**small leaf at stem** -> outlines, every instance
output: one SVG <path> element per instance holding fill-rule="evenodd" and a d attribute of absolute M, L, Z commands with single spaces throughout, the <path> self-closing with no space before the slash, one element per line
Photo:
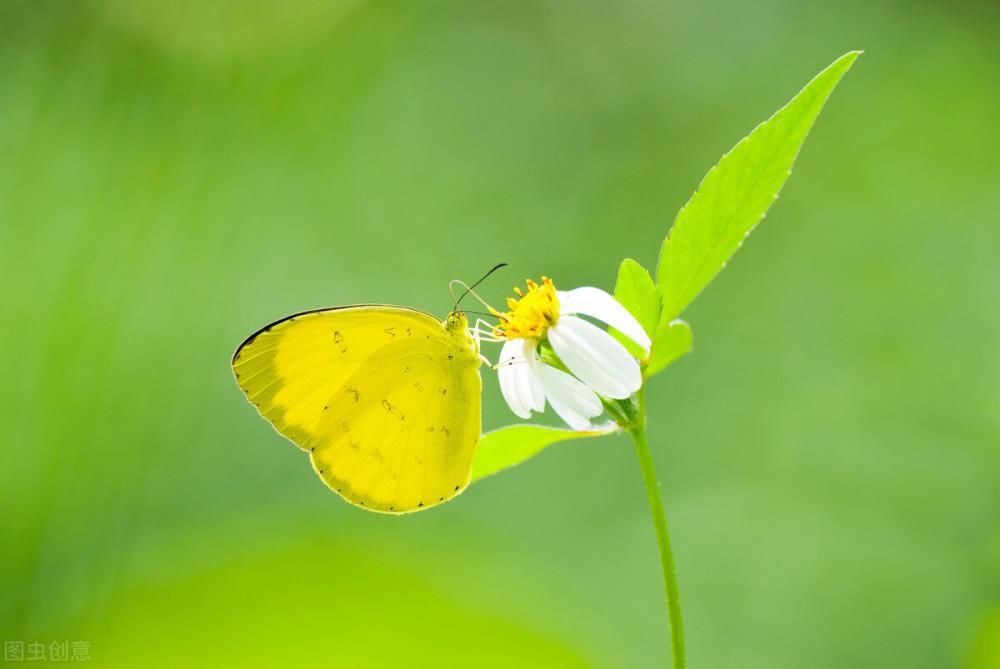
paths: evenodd
<path fill-rule="evenodd" d="M 601 436 L 615 432 L 619 428 L 614 424 L 596 427 L 587 431 L 580 431 L 536 425 L 523 424 L 509 426 L 486 433 L 481 437 L 474 460 L 471 481 L 473 482 L 530 459 L 552 444 L 568 440 Z"/>
<path fill-rule="evenodd" d="M 648 378 L 658 373 L 677 360 L 691 351 L 693 347 L 693 333 L 688 323 L 680 319 L 676 319 L 670 322 L 664 322 L 658 327 L 654 338 L 649 361 L 643 372 L 644 377 Z"/>
<path fill-rule="evenodd" d="M 652 278 L 647 270 L 635 260 L 626 257 L 620 265 L 614 292 L 614 296 L 636 319 L 652 340 L 658 323 L 660 310 L 660 297 Z M 646 353 L 630 338 L 612 328 L 608 331 L 637 358 L 642 360 L 646 358 Z"/>
<path fill-rule="evenodd" d="M 782 109 L 743 139 L 709 171 L 692 197 L 680 211 L 667 238 L 662 246 L 657 279 L 663 302 L 660 323 L 673 321 L 721 270 L 767 211 L 787 179 L 802 144 L 830 94 L 861 52 L 854 51 L 843 55 L 818 75 Z"/>
<path fill-rule="evenodd" d="M 621 263 L 614 292 L 614 296 L 639 322 L 648 334 L 652 338 L 659 320 L 660 304 L 659 296 L 650 273 L 636 261 L 630 258 L 626 258 Z"/>

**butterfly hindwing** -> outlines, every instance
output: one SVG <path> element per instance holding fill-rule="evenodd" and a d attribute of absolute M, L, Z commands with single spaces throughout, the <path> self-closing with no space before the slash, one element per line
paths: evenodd
<path fill-rule="evenodd" d="M 298 314 L 259 331 L 239 348 L 232 362 L 238 381 L 252 404 L 285 436 L 310 453 L 315 469 L 329 486 L 351 502 L 377 511 L 402 512 L 428 507 L 455 496 L 467 485 L 472 459 L 479 436 L 481 382 L 476 354 L 468 345 L 464 331 L 457 335 L 431 316 L 414 310 L 385 306 L 358 306 Z"/>

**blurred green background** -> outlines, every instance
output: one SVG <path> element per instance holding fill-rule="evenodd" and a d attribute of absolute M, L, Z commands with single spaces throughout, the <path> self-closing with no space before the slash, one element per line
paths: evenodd
<path fill-rule="evenodd" d="M 326 490 L 300 453 L 259 419 L 233 383 L 228 362 L 235 345 L 262 324 L 298 310 L 354 302 L 391 302 L 445 314 L 449 278 L 474 278 L 500 260 L 513 266 L 483 289 L 496 302 L 527 275 L 611 289 L 618 260 L 630 255 L 651 268 L 673 215 L 721 154 L 843 51 L 867 49 L 823 113 L 781 200 L 730 267 L 687 313 L 697 351 L 651 384 L 652 436 L 677 553 L 692 668 L 998 668 L 1000 629 L 1000 233 L 1000 9 L 994 2 L 603 2 L 574 0 L 509 2 L 106 0 L 79 2 L 1 0 L 0 5 L 0 281 L 3 285 L 0 405 L 0 635 L 5 640 L 87 640 L 94 666 L 483 667 L 654 667 L 668 663 L 658 562 L 638 467 L 625 437 L 566 443 L 430 512 L 395 519 L 356 510 Z M 486 373 L 485 428 L 515 422 Z"/>

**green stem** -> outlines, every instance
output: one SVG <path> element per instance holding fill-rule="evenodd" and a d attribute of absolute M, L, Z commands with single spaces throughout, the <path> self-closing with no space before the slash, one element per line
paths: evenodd
<path fill-rule="evenodd" d="M 674 559 L 671 547 L 667 524 L 655 470 L 646 435 L 646 420 L 645 389 L 640 389 L 637 394 L 638 404 L 636 421 L 629 430 L 634 441 L 647 493 L 658 544 L 665 590 L 674 669 L 684 669 L 686 665 L 681 607 Z"/>

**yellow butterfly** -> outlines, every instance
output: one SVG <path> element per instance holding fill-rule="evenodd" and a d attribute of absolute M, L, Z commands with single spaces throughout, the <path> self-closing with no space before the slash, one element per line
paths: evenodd
<path fill-rule="evenodd" d="M 477 341 L 469 334 L 468 321 L 456 307 L 443 322 L 421 311 L 391 305 L 357 305 L 298 313 L 267 326 L 247 338 L 234 354 L 232 365 L 238 383 L 251 403 L 283 435 L 309 454 L 313 467 L 327 485 L 349 502 L 376 512 L 403 513 L 428 508 L 458 495 L 469 483 L 472 464 L 481 429 L 481 400 L 480 353 Z"/>

